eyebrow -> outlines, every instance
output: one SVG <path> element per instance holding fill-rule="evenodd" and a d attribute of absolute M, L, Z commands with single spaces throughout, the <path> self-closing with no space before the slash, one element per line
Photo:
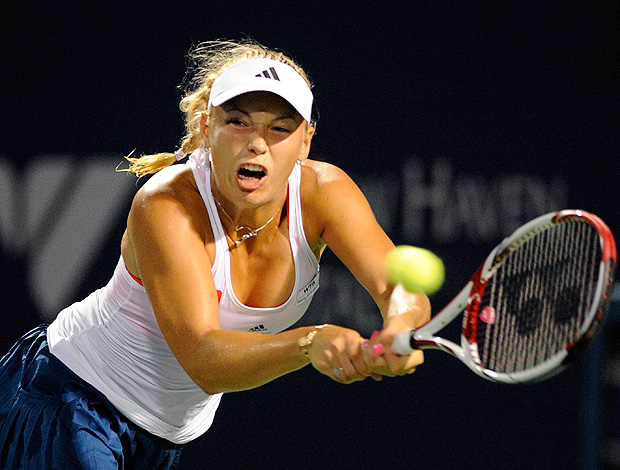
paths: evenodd
<path fill-rule="evenodd" d="M 251 113 L 232 103 L 225 103 L 220 106 L 227 113 L 235 111 L 249 117 L 250 114 Z M 297 114 L 294 110 L 291 112 L 286 112 L 283 114 L 278 116 L 273 120 L 280 120 L 289 119 L 296 120 Z"/>

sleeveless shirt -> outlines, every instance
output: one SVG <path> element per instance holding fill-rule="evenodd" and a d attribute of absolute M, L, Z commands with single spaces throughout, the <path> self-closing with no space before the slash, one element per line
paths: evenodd
<path fill-rule="evenodd" d="M 179 444 L 187 443 L 205 433 L 211 425 L 222 394 L 208 395 L 196 385 L 175 358 L 160 330 L 144 287 L 129 273 L 121 256 L 111 279 L 107 285 L 63 310 L 48 328 L 49 350 L 79 376 L 102 392 L 117 409 L 135 423 L 151 433 Z M 208 153 L 200 149 L 191 154 L 187 163 L 191 168 L 208 212 L 216 244 L 216 256 L 212 268 L 216 289 L 221 293 L 219 308 L 221 329 L 277 333 L 291 326 L 304 314 L 318 286 L 319 265 L 305 238 L 299 190 L 301 177 L 301 165 L 297 164 L 288 179 L 288 208 L 289 236 L 295 267 L 295 285 L 290 297 L 284 304 L 271 308 L 256 308 L 243 305 L 234 294 L 231 281 L 229 248 L 211 191 Z"/>

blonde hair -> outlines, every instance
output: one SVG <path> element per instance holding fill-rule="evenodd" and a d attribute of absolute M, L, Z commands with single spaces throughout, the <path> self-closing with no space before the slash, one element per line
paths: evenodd
<path fill-rule="evenodd" d="M 185 94 L 180 102 L 180 108 L 185 114 L 185 134 L 182 140 L 181 149 L 186 155 L 202 146 L 201 123 L 202 117 L 207 114 L 207 108 L 212 85 L 216 78 L 228 67 L 234 64 L 245 60 L 259 58 L 266 58 L 282 62 L 292 67 L 303 77 L 311 88 L 311 83 L 305 71 L 289 57 L 281 52 L 270 49 L 252 40 L 238 41 L 211 41 L 201 43 L 188 54 L 192 64 L 189 71 L 195 74 L 190 78 Z M 125 157 L 130 163 L 129 168 L 120 170 L 134 173 L 139 177 L 154 173 L 173 164 L 176 160 L 175 154 L 165 152 L 133 158 L 129 156 Z"/>

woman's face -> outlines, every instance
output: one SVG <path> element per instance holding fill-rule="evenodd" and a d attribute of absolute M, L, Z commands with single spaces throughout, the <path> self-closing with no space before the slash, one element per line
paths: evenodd
<path fill-rule="evenodd" d="M 288 102 L 277 95 L 267 92 L 251 92 L 239 96 L 212 110 L 209 123 L 203 129 L 206 141 L 206 146 L 210 149 L 212 158 L 212 180 L 218 195 L 228 200 L 242 209 L 264 204 L 280 197 L 287 189 L 287 180 L 297 161 L 307 159 L 314 128 L 309 126 Z"/>

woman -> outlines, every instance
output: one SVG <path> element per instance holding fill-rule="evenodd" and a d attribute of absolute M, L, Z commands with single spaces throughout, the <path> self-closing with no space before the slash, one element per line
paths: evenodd
<path fill-rule="evenodd" d="M 0 463 L 11 469 L 27 463 L 38 468 L 59 466 L 81 468 L 175 468 L 182 445 L 202 435 L 210 426 L 222 393 L 253 388 L 310 364 L 320 372 L 341 383 L 412 373 L 423 360 L 420 350 L 408 357 L 396 356 L 389 347 L 397 332 L 418 326 L 430 318 L 428 297 L 404 292 L 389 286 L 383 272 L 384 257 L 394 246 L 377 223 L 365 198 L 350 178 L 335 166 L 307 159 L 315 129 L 311 119 L 312 91 L 305 72 L 289 58 L 255 43 L 216 42 L 200 46 L 193 54 L 199 65 L 192 89 L 182 100 L 187 132 L 179 152 L 132 159 L 129 170 L 140 176 L 155 173 L 136 194 L 121 245 L 121 257 L 109 285 L 62 311 L 50 326 L 27 334 L 2 361 L 1 378 L 7 384 L 0 398 L 5 405 L 0 409 Z M 372 295 L 384 318 L 384 329 L 367 341 L 353 330 L 332 325 L 288 329 L 304 314 L 318 285 L 318 260 L 328 245 Z M 187 155 L 187 164 L 171 164 Z"/>

